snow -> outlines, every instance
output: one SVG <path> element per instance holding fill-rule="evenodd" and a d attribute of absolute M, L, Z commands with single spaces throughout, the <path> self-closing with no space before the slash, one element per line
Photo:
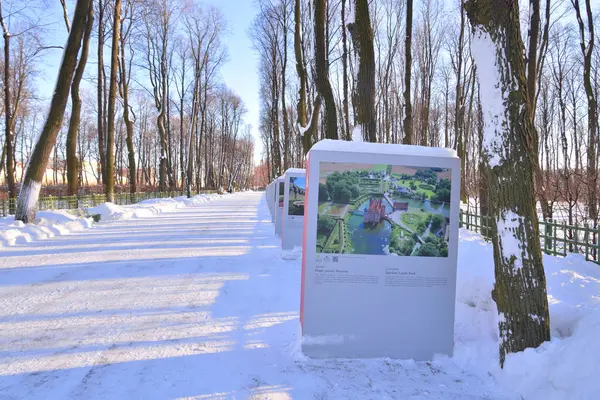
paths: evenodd
<path fill-rule="evenodd" d="M 299 123 L 298 122 L 297 126 L 300 136 L 304 137 L 305 133 L 309 130 L 310 126 L 310 124 L 309 124 L 305 127 L 304 127 Z"/>
<path fill-rule="evenodd" d="M 479 371 L 484 374 L 490 373 L 501 385 L 512 388 L 526 399 L 591 399 L 600 398 L 600 384 L 594 376 L 600 375 L 600 344 L 597 339 L 597 333 L 600 328 L 600 267 L 590 262 L 586 262 L 583 255 L 572 255 L 562 258 L 544 255 L 544 265 L 547 278 L 552 340 L 535 349 L 529 349 L 520 353 L 508 355 L 503 370 L 497 368 L 498 352 L 498 321 L 497 308 L 490 295 L 494 283 L 493 254 L 492 246 L 484 241 L 479 235 L 461 229 L 460 239 L 455 332 L 456 348 L 454 360 L 466 370 Z"/>
<path fill-rule="evenodd" d="M 36 224 L 24 224 L 23 222 L 14 220 L 14 216 L 0 218 L 0 248 L 6 247 L 38 240 L 46 239 L 61 235 L 67 235 L 73 232 L 77 232 L 92 226 L 92 219 L 88 218 L 80 218 L 75 215 L 62 210 L 55 211 L 38 211 L 36 214 Z"/>
<path fill-rule="evenodd" d="M 168 398 L 335 399 L 600 399 L 600 340 L 600 268 L 575 254 L 563 259 L 544 256 L 550 307 L 552 340 L 535 349 L 507 356 L 503 371 L 498 366 L 498 312 L 490 294 L 494 281 L 492 247 L 478 235 L 461 229 L 458 265 L 454 357 L 439 356 L 430 362 L 383 359 L 345 359 L 311 360 L 300 352 L 300 342 L 343 341 L 352 339 L 330 335 L 302 338 L 299 332 L 300 260 L 282 260 L 279 239 L 274 236 L 264 195 L 250 193 L 223 197 L 220 201 L 166 209 L 150 218 L 107 221 L 73 234 L 1 249 L 0 262 L 0 398 L 137 398 L 160 399 Z"/>
<path fill-rule="evenodd" d="M 351 336 L 337 335 L 324 335 L 320 336 L 303 336 L 300 343 L 307 345 L 340 345 L 346 342 L 355 339 Z"/>
<path fill-rule="evenodd" d="M 456 158 L 457 154 L 455 150 L 446 148 L 438 148 L 412 145 L 375 143 L 325 139 L 316 143 L 311 149 L 317 151 L 335 151 L 351 153 L 373 153 L 387 155 L 401 155 L 414 156 Z"/>
<path fill-rule="evenodd" d="M 90 215 L 100 215 L 100 221 L 126 220 L 140 218 L 147 218 L 169 211 L 191 205 L 201 204 L 205 202 L 220 198 L 225 195 L 210 194 L 212 195 L 199 194 L 189 199 L 184 196 L 173 198 L 162 198 L 145 200 L 133 205 L 121 206 L 111 203 L 105 203 L 95 207 L 88 208 L 87 210 Z"/>
<path fill-rule="evenodd" d="M 500 77 L 501 73 L 497 61 L 497 53 L 496 46 L 487 33 L 478 28 L 474 28 L 471 40 L 471 54 L 477 66 L 478 81 L 480 85 L 480 90 L 482 106 L 484 117 L 484 142 L 483 144 L 489 158 L 489 162 L 491 167 L 497 166 L 501 161 L 503 153 L 503 144 L 502 133 L 506 124 L 505 111 L 504 105 L 506 98 L 500 86 Z"/>
<path fill-rule="evenodd" d="M 355 125 L 351 133 L 352 141 L 357 142 L 364 142 L 362 132 L 362 126 L 360 125 Z"/>
<path fill-rule="evenodd" d="M 346 22 L 347 26 L 349 24 L 354 24 L 355 22 L 355 13 L 354 4 L 351 2 L 349 2 L 348 5 L 347 17 Z"/>
<path fill-rule="evenodd" d="M 65 210 L 53 210 L 36 212 L 36 224 L 24 224 L 20 221 L 15 221 L 13 216 L 0 218 L 0 248 L 38 240 L 42 240 L 62 235 L 68 235 L 91 227 L 93 223 L 92 218 L 86 218 L 76 215 L 77 212 L 71 213 Z M 185 197 L 153 199 L 142 201 L 134 205 L 121 206 L 111 203 L 105 203 L 87 210 L 88 215 L 100 215 L 102 221 L 123 220 L 152 217 L 164 212 L 188 206 L 195 205 L 222 198 L 230 195 L 200 194 L 189 199 Z"/>
<path fill-rule="evenodd" d="M 300 246 L 294 246 L 294 248 L 290 250 L 282 250 L 281 254 L 281 258 L 285 260 L 296 260 L 300 258 L 302 254 L 302 247 Z"/>
<path fill-rule="evenodd" d="M 41 188 L 41 183 L 31 180 L 22 185 L 18 199 L 17 208 L 21 207 L 24 211 L 36 209 L 36 205 L 39 197 L 39 193 Z"/>
<path fill-rule="evenodd" d="M 286 176 L 290 174 L 305 174 L 306 172 L 306 170 L 305 169 L 297 168 L 289 168 L 285 171 L 284 176 Z"/>
<path fill-rule="evenodd" d="M 502 257 L 509 262 L 513 262 L 513 272 L 515 273 L 522 268 L 522 248 L 524 245 L 517 236 L 517 231 L 520 227 L 522 218 L 513 212 L 511 211 L 505 211 L 497 221 L 497 226 L 502 252 Z"/>

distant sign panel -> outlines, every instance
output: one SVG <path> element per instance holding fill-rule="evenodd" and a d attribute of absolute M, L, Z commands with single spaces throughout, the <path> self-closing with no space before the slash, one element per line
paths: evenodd
<path fill-rule="evenodd" d="M 306 174 L 304 169 L 298 169 L 294 168 L 286 171 L 284 177 L 286 186 L 285 190 L 283 222 L 282 247 L 285 250 L 290 250 L 297 246 L 302 246 L 303 225 L 305 209 L 306 179 Z"/>

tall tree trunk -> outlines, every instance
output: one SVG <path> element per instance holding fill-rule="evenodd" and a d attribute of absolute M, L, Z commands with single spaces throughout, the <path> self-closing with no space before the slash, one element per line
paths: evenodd
<path fill-rule="evenodd" d="M 327 16 L 327 0 L 314 0 L 314 23 L 315 57 L 315 65 L 316 83 L 317 89 L 325 104 L 324 122 L 325 128 L 325 137 L 329 139 L 338 139 L 337 124 L 337 112 L 332 87 L 329 78 L 328 48 L 326 42 L 325 27 L 325 23 Z"/>
<path fill-rule="evenodd" d="M 66 45 L 46 121 L 31 156 L 18 199 L 15 219 L 27 223 L 31 223 L 35 221 L 36 208 L 45 168 L 63 121 L 64 114 L 75 69 L 84 31 L 88 23 L 87 17 L 91 0 L 77 0 L 71 30 Z"/>
<path fill-rule="evenodd" d="M 3 143 L 2 148 L 2 152 L 0 158 L 0 177 L 2 174 L 5 163 L 6 157 L 6 143 Z"/>
<path fill-rule="evenodd" d="M 288 24 L 287 20 L 288 16 L 287 8 L 285 7 L 285 3 L 282 3 L 282 15 L 283 20 L 282 24 L 283 44 L 283 50 L 281 72 L 282 79 L 281 90 L 281 100 L 282 110 L 283 128 L 285 141 L 284 156 L 284 171 L 291 167 L 290 158 L 290 147 L 291 135 L 287 113 L 286 96 L 286 76 L 288 52 Z"/>
<path fill-rule="evenodd" d="M 342 104 L 344 117 L 344 130 L 345 135 L 343 135 L 347 140 L 351 140 L 351 131 L 349 114 L 348 85 L 348 56 L 346 26 L 346 0 L 342 0 L 341 6 L 342 36 L 342 56 L 343 78 L 342 82 L 343 88 L 343 99 Z"/>
<path fill-rule="evenodd" d="M 404 99 L 405 105 L 404 134 L 403 144 L 411 144 L 413 140 L 413 121 L 411 99 L 411 78 L 412 56 L 412 34 L 413 0 L 407 0 L 406 8 L 406 26 L 405 49 L 405 75 L 404 79 L 405 83 Z"/>
<path fill-rule="evenodd" d="M 273 138 L 273 148 L 274 166 L 278 176 L 283 173 L 282 166 L 280 130 L 279 127 L 279 101 L 278 94 L 279 96 L 277 73 L 278 75 L 277 66 L 278 65 L 277 58 L 277 49 L 271 49 L 271 72 L 272 76 L 271 89 L 271 123 Z"/>
<path fill-rule="evenodd" d="M 464 132 L 464 91 L 462 82 L 463 66 L 463 50 L 464 42 L 465 20 L 465 10 L 461 7 L 460 29 L 458 47 L 458 60 L 456 66 L 456 88 L 455 92 L 456 96 L 455 105 L 455 132 L 456 148 L 458 155 L 461 160 L 461 201 L 467 203 L 466 186 L 465 184 L 466 180 L 466 150 Z"/>
<path fill-rule="evenodd" d="M 109 86 L 108 111 L 107 141 L 106 144 L 106 196 L 108 202 L 114 202 L 114 149 L 116 93 L 117 89 L 118 52 L 120 37 L 120 29 L 121 19 L 120 15 L 121 9 L 121 0 L 115 0 L 114 9 L 112 46 L 111 57 L 111 68 Z"/>
<path fill-rule="evenodd" d="M 295 0 L 294 17 L 294 45 L 296 65 L 296 70 L 300 81 L 299 96 L 297 107 L 297 122 L 302 133 L 303 147 L 304 154 L 306 155 L 312 146 L 313 139 L 307 130 L 307 82 L 308 78 L 304 63 L 302 48 L 301 14 L 300 0 Z"/>
<path fill-rule="evenodd" d="M 129 92 L 129 78 L 125 56 L 125 46 L 127 37 L 121 33 L 120 38 L 120 81 L 121 95 L 123 99 L 123 118 L 125 123 L 127 136 L 126 141 L 128 156 L 128 164 L 129 178 L 130 194 L 132 195 L 132 199 L 137 190 L 136 168 L 135 153 L 133 142 L 134 128 L 134 124 L 130 117 Z M 130 7 L 129 12 L 133 12 Z"/>
<path fill-rule="evenodd" d="M 356 16 L 355 23 L 351 25 L 351 34 L 354 47 L 358 54 L 359 60 L 358 81 L 355 90 L 354 96 L 355 109 L 357 112 L 356 119 L 356 123 L 361 125 L 363 139 L 370 142 L 377 142 L 375 103 L 375 58 L 373 44 L 373 31 L 371 24 L 368 0 L 355 0 L 355 12 Z"/>
<path fill-rule="evenodd" d="M 540 20 L 540 0 L 529 0 L 530 16 L 530 23 L 528 33 L 528 39 L 527 74 L 527 91 L 531 109 L 535 110 L 536 89 L 537 75 L 537 55 Z M 532 118 L 535 119 L 535 112 L 532 112 Z"/>
<path fill-rule="evenodd" d="M 495 0 L 468 0 L 464 6 L 473 29 L 471 49 L 480 72 L 493 67 L 493 58 L 499 82 L 480 79 L 485 125 L 485 156 L 489 163 L 485 173 L 489 187 L 489 204 L 491 219 L 495 269 L 495 284 L 492 296 L 498 306 L 500 339 L 500 363 L 502 367 L 507 353 L 520 352 L 529 347 L 536 347 L 550 339 L 550 325 L 545 273 L 543 268 L 534 191 L 534 176 L 536 162 L 535 135 L 525 77 L 524 48 L 520 31 L 518 2 L 506 3 Z M 497 95 L 504 99 L 504 110 L 498 110 L 489 99 Z"/>
<path fill-rule="evenodd" d="M 78 174 L 79 168 L 77 156 L 77 137 L 79 129 L 81 117 L 81 98 L 79 92 L 79 88 L 87 62 L 90 38 L 93 27 L 94 11 L 92 2 L 91 1 L 87 17 L 89 22 L 86 27 L 83 38 L 81 55 L 77 66 L 71 87 L 71 97 L 72 105 L 71 114 L 66 142 L 67 170 L 68 191 L 69 195 L 76 195 L 78 191 L 78 187 L 79 179 Z"/>
<path fill-rule="evenodd" d="M 98 0 L 99 9 L 98 14 L 98 53 L 97 51 L 98 63 L 97 92 L 97 108 L 98 124 L 97 128 L 98 134 L 98 141 L 100 165 L 99 166 L 101 172 L 100 176 L 103 184 L 106 182 L 105 151 L 106 153 L 105 138 L 105 129 L 104 120 L 105 116 L 104 107 L 104 65 L 103 56 L 105 35 L 104 30 L 104 10 L 105 4 L 102 0 Z"/>
<path fill-rule="evenodd" d="M 597 189 L 598 181 L 598 173 L 596 169 L 597 157 L 598 157 L 596 147 L 597 143 L 598 111 L 598 107 L 596 98 L 591 81 L 592 59 L 594 48 L 595 37 L 594 32 L 594 22 L 591 7 L 590 0 L 585 0 L 587 21 L 588 35 L 587 46 L 585 42 L 585 28 L 579 4 L 579 0 L 571 0 L 576 12 L 580 36 L 580 47 L 584 58 L 583 73 L 583 81 L 587 99 L 588 129 L 587 170 L 587 197 L 588 218 L 596 225 L 598 218 Z"/>
<path fill-rule="evenodd" d="M 10 59 L 10 40 L 11 36 L 5 21 L 5 16 L 2 7 L 2 3 L 0 0 L 0 21 L 3 30 L 4 48 L 4 101 L 5 123 L 5 136 L 6 162 L 6 169 L 9 198 L 12 199 L 16 198 L 16 185 L 14 171 L 14 163 L 13 132 L 13 120 L 11 100 L 11 96 L 10 81 L 11 83 L 10 68 L 11 64 Z M 14 211 L 11 205 L 9 212 Z"/>

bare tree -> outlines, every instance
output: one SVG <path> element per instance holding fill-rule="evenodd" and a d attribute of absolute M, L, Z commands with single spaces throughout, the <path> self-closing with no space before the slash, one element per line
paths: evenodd
<path fill-rule="evenodd" d="M 314 18 L 315 74 L 315 80 L 318 92 L 323 99 L 325 107 L 324 119 L 325 129 L 325 137 L 329 139 L 338 139 L 337 124 L 337 113 L 333 91 L 329 77 L 329 67 L 328 52 L 325 29 L 327 12 L 327 0 L 314 0 Z"/>
<path fill-rule="evenodd" d="M 89 22 L 86 27 L 83 38 L 82 49 L 71 87 L 71 113 L 69 126 L 67 136 L 66 148 L 67 168 L 68 189 L 69 195 L 76 195 L 78 191 L 79 175 L 79 168 L 77 156 L 77 137 L 80 126 L 81 114 L 81 99 L 79 91 L 80 85 L 86 65 L 89 51 L 89 45 L 91 34 L 93 28 L 94 12 L 92 3 L 89 8 L 87 17 Z M 64 2 L 62 2 L 68 32 L 70 29 L 67 13 Z"/>
<path fill-rule="evenodd" d="M 41 186 L 41 182 L 50 153 L 55 143 L 58 132 L 62 124 L 64 113 L 68 99 L 70 86 L 74 75 L 78 55 L 82 40 L 87 24 L 92 22 L 88 18 L 91 0 L 77 0 L 73 20 L 57 79 L 55 88 L 47 118 L 41 133 L 33 151 L 18 198 L 15 219 L 27 223 L 34 222 L 37 202 Z"/>
<path fill-rule="evenodd" d="M 134 128 L 134 122 L 131 117 L 131 107 L 129 99 L 129 82 L 130 84 L 133 55 L 130 58 L 129 63 L 127 63 L 125 52 L 125 47 L 130 39 L 134 21 L 134 0 L 126 0 L 126 5 L 125 12 L 121 21 L 121 27 L 119 48 L 120 52 L 120 58 L 118 62 L 119 68 L 119 91 L 123 101 L 123 118 L 127 133 L 126 145 L 127 143 L 129 182 L 130 192 L 132 196 L 137 190 L 136 167 L 135 151 L 133 142 Z M 126 26 L 123 22 L 127 21 Z"/>

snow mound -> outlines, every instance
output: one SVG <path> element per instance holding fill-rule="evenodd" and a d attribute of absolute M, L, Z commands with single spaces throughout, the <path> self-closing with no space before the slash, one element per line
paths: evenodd
<path fill-rule="evenodd" d="M 221 198 L 227 195 L 207 194 L 200 194 L 189 198 L 182 196 L 175 198 L 166 198 L 148 199 L 132 205 L 121 206 L 111 203 L 105 203 L 95 207 L 88 208 L 87 211 L 90 215 L 100 215 L 100 221 L 128 220 L 142 218 L 148 218 L 165 212 L 172 211 L 179 208 L 201 204 Z"/>
<path fill-rule="evenodd" d="M 14 216 L 0 218 L 0 248 L 50 238 L 56 236 L 65 235 L 85 229 L 92 226 L 92 218 L 81 218 L 66 211 L 62 210 L 54 211 L 40 211 L 36 213 L 36 224 L 24 224 L 23 222 L 14 220 Z"/>
<path fill-rule="evenodd" d="M 284 260 L 296 260 L 300 258 L 302 254 L 302 247 L 300 246 L 293 246 L 295 247 L 291 250 L 282 250 L 281 254 L 281 258 Z"/>
<path fill-rule="evenodd" d="M 65 210 L 52 210 L 50 211 L 37 211 L 35 224 L 25 224 L 20 221 L 15 221 L 13 216 L 0 218 L 0 248 L 50 238 L 61 235 L 65 235 L 92 227 L 93 223 L 93 218 L 81 218 Z M 99 215 L 102 222 L 120 220 L 127 220 L 152 217 L 162 213 L 189 206 L 197 205 L 222 198 L 231 194 L 218 195 L 214 194 L 199 194 L 189 199 L 185 197 L 152 199 L 142 201 L 133 205 L 121 206 L 111 203 L 104 203 L 86 210 L 89 216 Z"/>
<path fill-rule="evenodd" d="M 552 339 L 536 349 L 528 349 L 520 353 L 508 355 L 503 370 L 498 367 L 498 318 L 496 305 L 491 296 L 494 280 L 493 248 L 480 235 L 461 229 L 460 234 L 459 257 L 457 276 L 457 288 L 455 332 L 455 353 L 452 360 L 466 370 L 483 377 L 487 374 L 494 376 L 497 381 L 521 394 L 526 399 L 600 399 L 600 381 L 595 377 L 600 376 L 600 342 L 597 337 L 600 330 L 600 267 L 585 260 L 582 255 L 573 254 L 563 258 L 543 255 L 547 281 Z"/>

